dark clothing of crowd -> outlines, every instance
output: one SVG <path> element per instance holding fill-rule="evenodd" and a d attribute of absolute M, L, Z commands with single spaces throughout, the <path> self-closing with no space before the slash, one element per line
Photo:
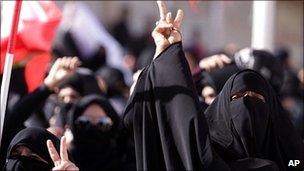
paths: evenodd
<path fill-rule="evenodd" d="M 197 69 L 192 74 L 181 41 L 170 46 L 154 59 L 155 46 L 146 34 L 136 39 L 129 34 L 125 21 L 120 21 L 113 30 L 113 34 L 128 53 L 133 55 L 136 65 L 129 69 L 134 72 L 142 68 L 133 91 L 129 96 L 130 85 L 126 84 L 127 77 L 121 68 L 107 65 L 106 50 L 102 46 L 90 58 L 82 57 L 74 42 L 72 32 L 60 30 L 54 42 L 53 51 L 55 57 L 80 55 L 82 66 L 70 77 L 60 84 L 58 91 L 69 88 L 73 91 L 74 101 L 66 102 L 59 98 L 59 92 L 50 91 L 44 83 L 31 93 L 25 93 L 26 86 L 15 86 L 11 88 L 5 119 L 0 151 L 0 167 L 4 170 L 51 170 L 54 166 L 47 150 L 46 142 L 49 138 L 59 152 L 59 139 L 68 129 L 73 137 L 69 150 L 69 158 L 81 170 L 245 170 L 304 170 L 304 129 L 303 90 L 298 79 L 293 72 L 282 60 L 286 60 L 286 53 L 280 53 L 281 57 L 276 57 L 268 51 L 248 49 L 229 56 L 233 61 L 221 68 L 215 68 L 210 71 Z M 95 123 L 85 113 L 93 104 L 105 113 Z M 200 92 L 207 86 L 213 87 L 215 99 L 210 105 L 206 104 Z M 32 156 L 18 155 L 18 150 L 25 147 L 44 160 L 42 161 Z M 288 163 L 293 160 L 300 160 L 298 167 L 290 167 Z M 14 84 L 24 82 L 20 77 L 12 75 Z M 48 132 L 46 128 L 59 128 L 61 132 Z"/>

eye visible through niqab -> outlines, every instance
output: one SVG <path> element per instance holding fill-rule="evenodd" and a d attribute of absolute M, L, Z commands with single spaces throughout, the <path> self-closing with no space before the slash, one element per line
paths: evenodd
<path fill-rule="evenodd" d="M 266 102 L 265 97 L 262 95 L 253 91 L 241 91 L 237 93 L 235 93 L 235 94 L 231 96 L 231 101 L 239 98 L 248 96 L 251 97 L 255 98 L 264 102 L 265 104 Z"/>

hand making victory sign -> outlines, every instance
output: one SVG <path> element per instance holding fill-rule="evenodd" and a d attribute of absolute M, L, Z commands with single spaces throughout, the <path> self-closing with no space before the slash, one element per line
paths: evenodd
<path fill-rule="evenodd" d="M 156 50 L 155 57 L 156 57 L 165 49 L 171 44 L 181 41 L 182 39 L 181 31 L 180 30 L 181 24 L 183 17 L 183 12 L 180 8 L 177 12 L 176 16 L 174 20 L 172 18 L 172 14 L 171 12 L 167 12 L 167 8 L 165 3 L 162 1 L 157 1 L 158 8 L 159 8 L 160 19 L 157 23 L 156 21 L 156 26 L 152 32 L 152 36 L 156 45 Z"/>
<path fill-rule="evenodd" d="M 51 140 L 49 140 L 47 141 L 47 145 L 50 156 L 53 161 L 55 166 L 52 170 L 56 171 L 57 170 L 68 170 L 75 171 L 80 169 L 74 164 L 74 163 L 69 160 L 68 155 L 67 148 L 66 139 L 64 136 L 61 138 L 60 145 L 60 157 L 59 155 Z"/>

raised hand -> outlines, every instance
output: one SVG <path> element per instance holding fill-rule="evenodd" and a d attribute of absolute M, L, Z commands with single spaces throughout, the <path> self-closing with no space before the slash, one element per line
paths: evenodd
<path fill-rule="evenodd" d="M 47 77 L 45 78 L 44 83 L 50 90 L 54 90 L 54 88 L 58 86 L 61 82 L 74 73 L 77 68 L 80 64 L 80 62 L 78 58 L 76 57 L 64 57 L 62 58 L 58 58 L 53 65 Z"/>
<path fill-rule="evenodd" d="M 183 16 L 183 11 L 179 9 L 176 16 L 174 20 L 172 18 L 172 14 L 171 12 L 167 12 L 167 8 L 165 3 L 161 1 L 157 1 L 158 9 L 159 7 L 160 20 L 156 23 L 156 27 L 154 29 L 152 33 L 152 36 L 156 45 L 156 50 L 155 57 L 157 56 L 166 48 L 171 44 L 181 41 L 182 37 L 180 29 L 181 24 Z"/>
<path fill-rule="evenodd" d="M 222 68 L 226 65 L 231 63 L 232 61 L 229 57 L 223 54 L 217 54 L 219 55 L 215 55 L 202 59 L 199 63 L 200 68 L 206 70 L 206 71 L 210 71 L 217 68 Z"/>
<path fill-rule="evenodd" d="M 52 170 L 56 171 L 58 170 L 65 171 L 69 170 L 78 171 L 79 169 L 75 164 L 70 161 L 69 162 L 68 156 L 66 140 L 65 136 L 64 135 L 61 139 L 60 144 L 60 157 L 59 155 L 56 150 L 56 149 L 53 144 L 51 140 L 47 140 L 47 145 L 50 156 L 53 161 L 55 166 Z"/>

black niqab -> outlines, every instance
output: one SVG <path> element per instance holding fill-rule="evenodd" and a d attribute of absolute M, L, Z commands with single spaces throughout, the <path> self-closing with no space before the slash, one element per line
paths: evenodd
<path fill-rule="evenodd" d="M 59 152 L 60 148 L 60 140 L 54 135 L 44 129 L 32 127 L 30 127 L 20 131 L 13 139 L 10 144 L 8 148 L 7 157 L 7 159 L 15 159 L 12 155 L 12 153 L 16 148 L 20 146 L 24 146 L 31 150 L 34 153 L 38 155 L 43 159 L 47 161 L 49 169 L 52 169 L 54 166 L 53 162 L 49 154 L 48 149 L 46 143 L 49 138 L 53 143 L 57 151 Z M 24 162 L 29 162 L 31 163 L 26 163 L 26 165 L 36 165 L 34 164 L 38 162 L 33 162 L 27 157 L 25 157 L 21 156 L 16 158 L 20 159 L 19 158 Z M 10 166 L 11 165 L 10 160 L 7 160 L 6 167 Z"/>
<path fill-rule="evenodd" d="M 224 160 L 230 164 L 236 161 L 248 158 L 257 158 L 271 160 L 282 170 L 303 169 L 303 164 L 293 167 L 288 167 L 289 161 L 296 159 L 302 161 L 304 160 L 304 149 L 300 137 L 296 132 L 288 117 L 284 112 L 278 99 L 273 89 L 259 73 L 251 70 L 244 70 L 230 77 L 218 96 L 205 112 L 208 122 L 212 143 L 216 148 L 216 150 Z M 243 91 L 252 91 L 265 97 L 265 103 L 261 100 L 257 98 L 245 96 L 232 100 L 231 98 L 234 94 Z M 260 163 L 258 162 L 248 167 L 258 168 Z"/>
<path fill-rule="evenodd" d="M 95 95 L 90 95 L 83 98 L 78 102 L 74 106 L 71 110 L 69 114 L 69 124 L 74 137 L 70 151 L 77 166 L 82 170 L 121 170 L 121 161 L 120 156 L 117 151 L 117 146 L 116 139 L 119 127 L 120 122 L 118 114 L 114 110 L 110 104 L 104 97 Z M 106 113 L 106 115 L 112 119 L 113 123 L 111 130 L 104 132 L 99 131 L 94 127 L 78 128 L 75 121 L 76 121 L 78 117 L 82 115 L 86 108 L 92 104 L 96 104 L 100 106 Z"/>

